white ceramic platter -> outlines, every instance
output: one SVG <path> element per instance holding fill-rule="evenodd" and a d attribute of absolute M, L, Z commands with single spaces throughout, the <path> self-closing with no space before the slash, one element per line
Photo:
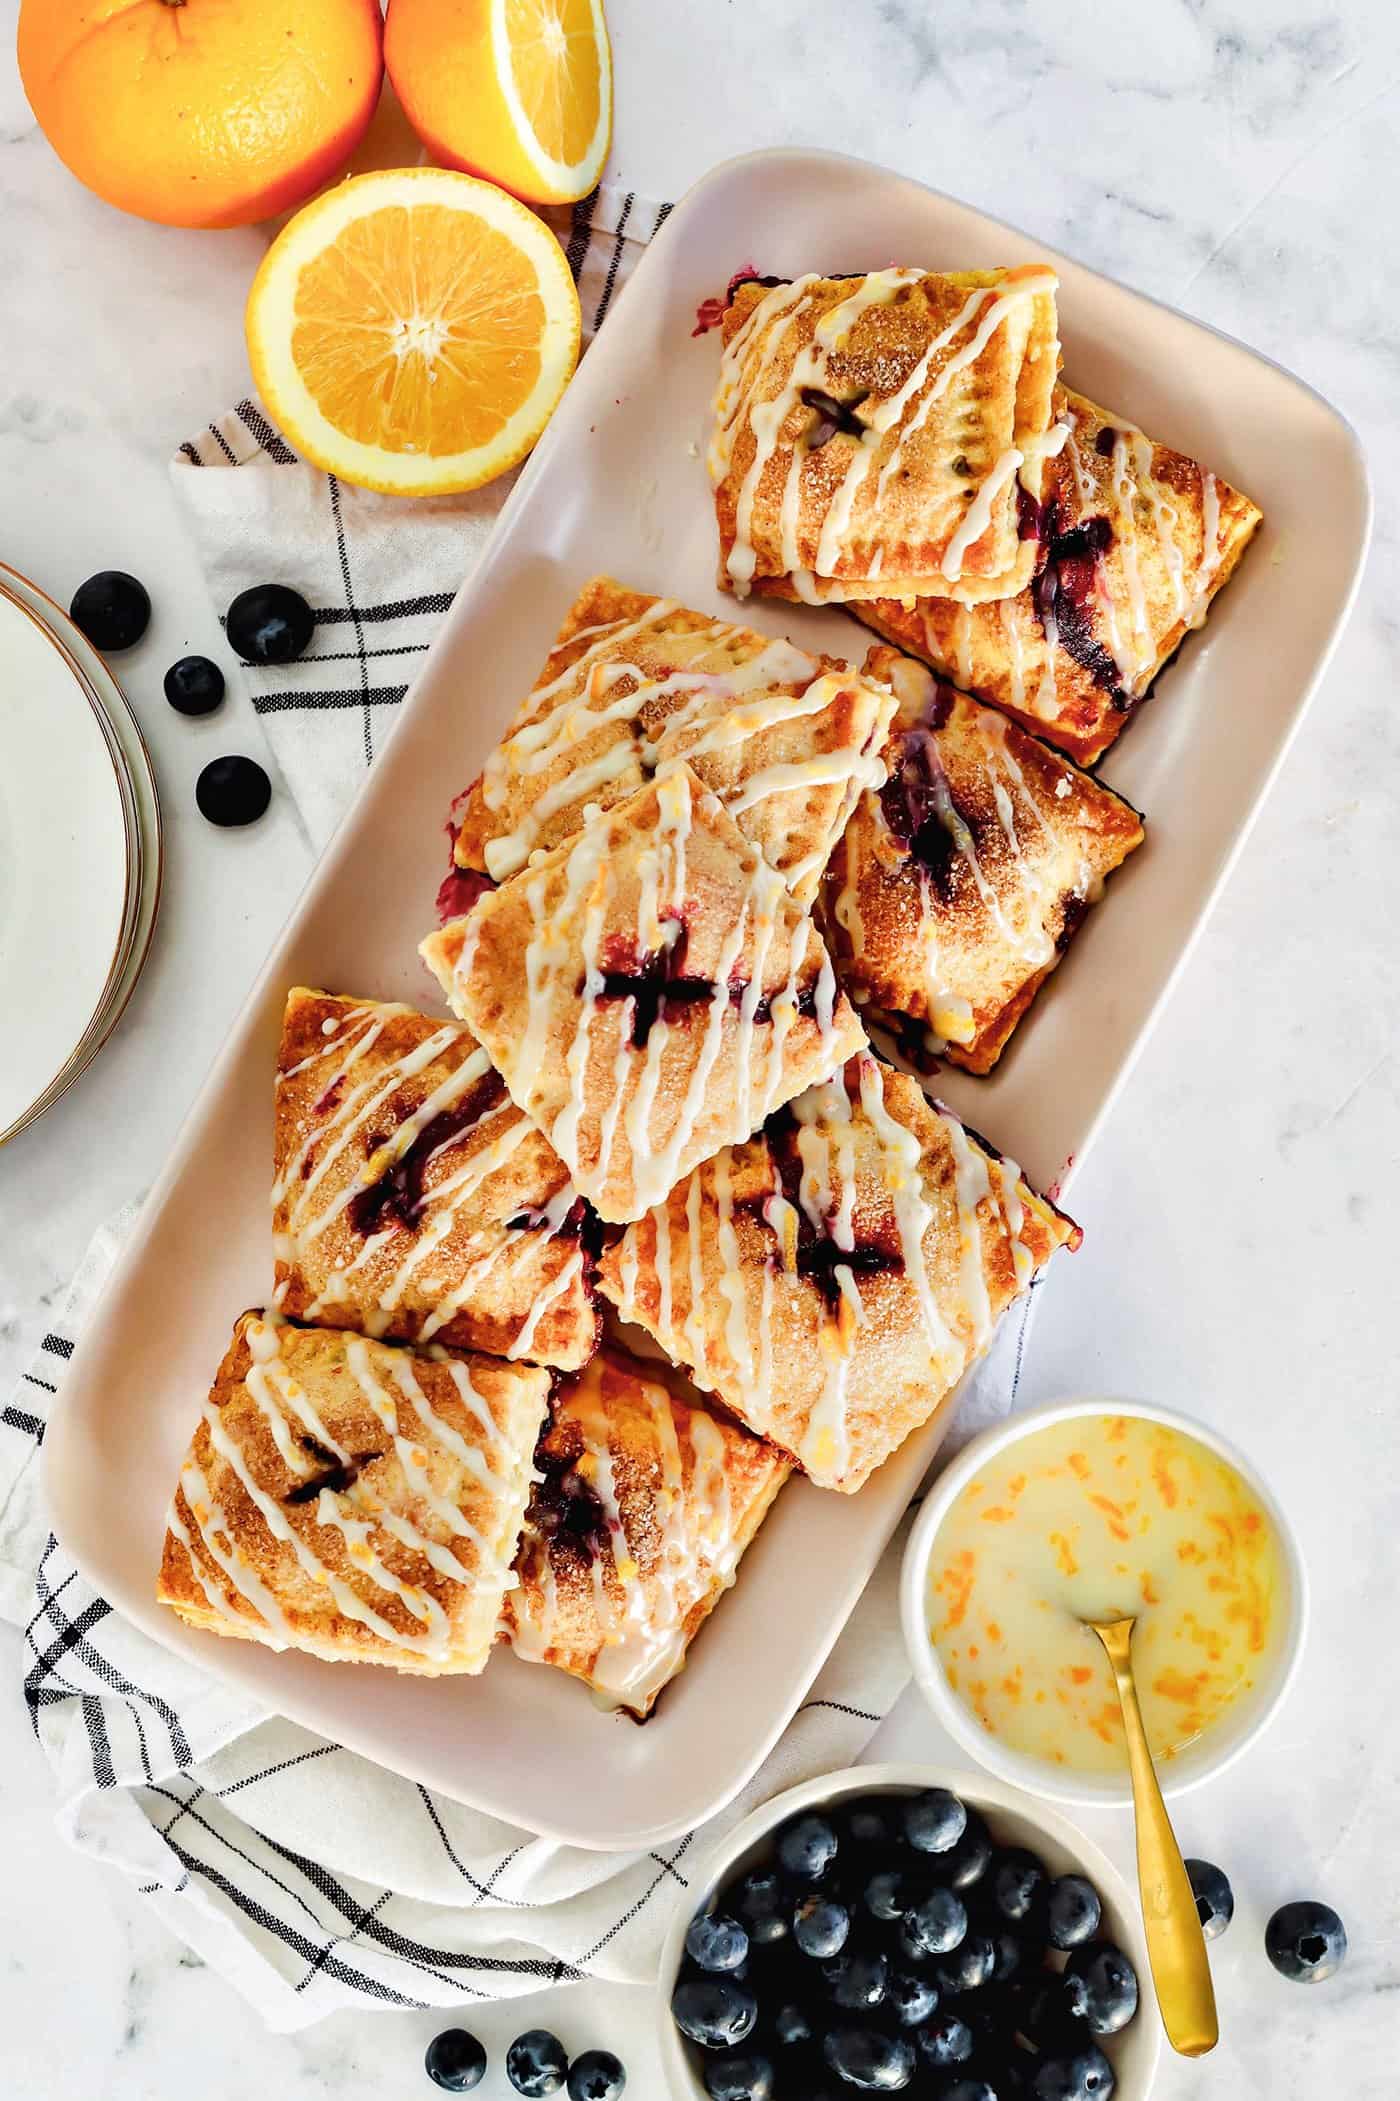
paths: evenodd
<path fill-rule="evenodd" d="M 0 888 L 0 1013 L 5 1017 L 0 1062 L 0 1139 L 26 1121 L 64 1071 L 105 1004 L 129 942 L 133 909 L 135 857 L 129 790 L 113 735 L 75 668 L 37 617 L 15 598 L 0 592 Z"/>
<path fill-rule="evenodd" d="M 44 1456 L 54 1521 L 89 1578 L 140 1625 L 313 1728 L 494 1815 L 592 1847 L 649 1846 L 698 1822 L 739 1789 L 782 1730 L 852 1607 L 941 1435 L 946 1411 L 851 1499 L 792 1485 L 746 1558 L 741 1578 L 645 1729 L 595 1711 L 578 1684 L 502 1653 L 480 1679 L 424 1682 L 196 1635 L 156 1608 L 152 1593 L 166 1505 L 186 1440 L 238 1311 L 268 1297 L 272 1077 L 283 996 L 292 982 L 438 1005 L 415 944 L 432 923 L 448 797 L 473 776 L 540 664 L 578 584 L 598 570 L 716 611 L 714 522 L 700 456 L 718 351 L 715 334 L 695 335 L 696 308 L 746 265 L 774 274 L 884 266 L 893 259 L 946 268 L 1024 262 L 1046 253 L 1030 240 L 912 182 L 834 155 L 780 151 L 722 165 L 684 199 L 640 262 L 615 315 L 585 362 L 446 622 L 392 739 L 304 895 L 194 1109 L 74 1362 Z M 1366 476 L 1349 427 L 1309 389 L 1250 351 L 1069 262 L 1058 265 L 1067 376 L 1093 396 L 1207 462 L 1262 503 L 1268 522 L 1202 637 L 1193 638 L 1104 770 L 1149 815 L 1149 844 L 1112 883 L 994 1080 L 949 1075 L 947 1097 L 1043 1183 L 1064 1182 L 1139 1048 L 1282 755 L 1350 604 L 1369 526 Z M 755 623 L 858 658 L 869 639 L 838 612 L 753 607 Z M 1122 1221 L 1087 1219 L 1087 1230 L 1122 1230 Z"/>

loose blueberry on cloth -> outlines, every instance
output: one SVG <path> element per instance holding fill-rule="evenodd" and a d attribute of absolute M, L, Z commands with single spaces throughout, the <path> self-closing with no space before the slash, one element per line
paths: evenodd
<path fill-rule="evenodd" d="M 463 1807 L 280 1718 L 137 1631 L 86 1583 L 48 1527 L 38 1491 L 38 1448 L 78 1332 L 132 1222 L 128 1213 L 99 1232 L 59 1319 L 31 1309 L 36 1357 L 0 1417 L 0 1611 L 24 1631 L 25 1692 L 36 1733 L 55 1771 L 58 1827 L 76 1848 L 121 1870 L 175 1933 L 234 1984 L 272 2028 L 294 2030 L 346 2006 L 439 2006 L 468 2017 L 472 2003 L 589 1977 L 639 1983 L 654 1978 L 662 1928 L 710 1844 L 757 1804 L 799 1781 L 855 1762 L 907 1680 L 896 1597 L 901 1531 L 792 1724 L 754 1781 L 712 1824 L 656 1849 L 620 1856 L 572 1849 Z M 275 765 L 318 850 L 330 836 L 376 754 L 454 590 L 482 549 L 510 481 L 467 496 L 408 504 L 349 489 L 298 460 L 249 400 L 183 445 L 172 473 L 205 567 L 213 618 L 243 590 L 274 577 L 301 592 L 316 614 L 312 644 L 301 660 L 241 671 Z M 583 296 L 585 334 L 593 333 L 667 208 L 605 186 L 559 226 Z M 963 1436 L 1012 1406 L 1035 1293 L 1010 1317 L 965 1393 L 958 1419 Z M 241 692 L 224 704 L 245 745 L 258 742 Z M 705 1638 L 723 1640 L 723 1613 Z"/>

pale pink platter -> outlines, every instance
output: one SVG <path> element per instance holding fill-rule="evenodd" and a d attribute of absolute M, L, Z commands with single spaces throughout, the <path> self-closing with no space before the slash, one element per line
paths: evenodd
<path fill-rule="evenodd" d="M 791 1717 L 860 1593 L 947 1425 L 948 1409 L 852 1498 L 790 1486 L 678 1679 L 644 1728 L 597 1710 L 575 1681 L 501 1653 L 479 1679 L 420 1680 L 197 1635 L 157 1608 L 152 1591 L 168 1498 L 188 1435 L 238 1312 L 270 1293 L 271 1084 L 283 994 L 293 982 L 441 1007 L 416 953 L 443 869 L 446 802 L 472 777 L 538 668 L 577 585 L 598 570 L 717 612 L 714 523 L 701 459 L 718 337 L 694 334 L 697 308 L 745 265 L 779 276 L 910 264 L 962 269 L 1047 259 L 1058 269 L 1066 378 L 1242 487 L 1264 507 L 1265 526 L 1240 571 L 1101 770 L 1148 818 L 1148 844 L 1115 880 L 992 1079 L 945 1074 L 945 1098 L 1043 1185 L 1064 1189 L 1140 1050 L 1278 767 L 1350 607 L 1367 541 L 1371 503 L 1354 434 L 1325 400 L 1259 354 L 1059 256 L 964 205 L 868 164 L 816 152 L 776 151 L 725 163 L 689 192 L 647 251 L 502 514 L 487 551 L 454 603 L 391 740 L 308 885 L 203 1090 L 74 1359 L 44 1452 L 53 1522 L 91 1582 L 145 1630 L 317 1731 L 500 1818 L 592 1848 L 649 1847 L 698 1823 L 740 1790 Z M 858 661 L 871 638 L 838 613 L 749 603 L 745 618 Z M 1087 1216 L 1088 1235 L 1123 1224 Z"/>

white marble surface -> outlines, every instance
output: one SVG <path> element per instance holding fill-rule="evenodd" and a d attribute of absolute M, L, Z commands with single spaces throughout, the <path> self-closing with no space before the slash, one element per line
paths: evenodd
<path fill-rule="evenodd" d="M 990 0 L 970 13 L 898 0 L 611 0 L 620 102 L 612 173 L 649 193 L 674 195 L 716 158 L 762 143 L 816 142 L 894 163 L 1257 345 L 1332 396 L 1362 431 L 1379 493 L 1375 551 L 1351 629 L 1222 903 L 1074 1195 L 1089 1238 L 1043 1304 L 1027 1397 L 1078 1388 L 1147 1393 L 1214 1419 L 1258 1457 L 1298 1521 L 1315 1580 L 1314 1630 L 1299 1690 L 1258 1754 L 1181 1807 L 1183 1841 L 1231 1870 L 1241 1908 L 1217 1961 L 1225 2040 L 1212 2060 L 1164 2069 L 1161 2096 L 1278 2101 L 1394 2091 L 1400 1957 L 1400 1681 L 1393 1668 L 1399 1430 L 1390 1334 L 1400 1121 L 1395 913 L 1400 884 L 1395 322 L 1400 306 L 1400 19 L 1380 0 L 1175 0 L 1115 7 Z M 248 837 L 213 833 L 193 812 L 193 777 L 214 750 L 261 745 L 242 697 L 207 725 L 183 723 L 160 700 L 162 668 L 189 646 L 219 654 L 218 632 L 165 485 L 167 452 L 247 384 L 239 311 L 262 237 L 181 235 L 118 218 L 73 185 L 31 125 L 10 58 L 15 0 L 0 3 L 0 552 L 63 599 L 89 570 L 118 563 L 148 578 L 158 607 L 150 638 L 122 669 L 155 751 L 170 830 L 170 874 L 155 954 L 127 1019 L 93 1071 L 35 1128 L 0 1154 L 0 1382 L 7 1386 L 97 1222 L 148 1183 L 310 861 L 287 798 Z M 0 2084 L 24 2101 L 91 2092 L 118 2101 L 427 2093 L 415 2064 L 432 2016 L 344 2016 L 291 2040 L 263 2035 L 234 1997 L 145 1917 L 139 1898 L 64 1850 L 50 1829 L 48 1781 L 21 1710 L 15 1636 L 0 1632 L 0 1846 Z M 1263 1962 L 1259 1926 L 1276 1901 L 1311 1892 L 1330 1898 L 1347 1917 L 1354 1952 L 1340 1979 L 1312 1993 L 1283 1985 Z M 606 2039 L 630 2058 L 637 2101 L 661 2101 L 645 1995 L 597 1990 L 537 2008 L 577 2045 Z M 908 1700 L 885 1731 L 893 1750 L 937 1756 L 935 1732 Z M 478 2023 L 494 2047 L 525 2023 L 517 2006 Z M 1390 1627 L 1376 1668 L 1361 1629 Z"/>

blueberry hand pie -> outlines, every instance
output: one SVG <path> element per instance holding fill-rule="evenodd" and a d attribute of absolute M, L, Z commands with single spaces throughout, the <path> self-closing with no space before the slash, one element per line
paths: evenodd
<path fill-rule="evenodd" d="M 546 1134 L 580 1190 L 608 1222 L 636 1218 L 721 1145 L 750 1133 L 769 1113 L 863 1046 L 864 1032 L 839 987 L 821 937 L 782 881 L 683 762 L 673 760 L 632 799 L 594 817 L 577 837 L 533 862 L 420 946 L 455 1011 L 485 1046 L 517 1104 Z"/>
<path fill-rule="evenodd" d="M 579 830 L 589 809 L 609 808 L 638 790 L 668 758 L 683 757 L 802 902 L 811 902 L 823 864 L 862 787 L 879 783 L 878 753 L 894 706 L 889 694 L 843 663 L 599 577 L 585 587 L 571 609 L 538 681 L 458 809 L 455 864 L 502 880 L 519 870 L 536 849 L 551 849 Z"/>
<path fill-rule="evenodd" d="M 344 999 L 296 987 L 287 998 L 276 1085 L 274 1215 L 277 1308 L 297 1320 L 357 1329 L 374 1337 L 437 1342 L 573 1369 L 585 1362 L 597 1343 L 588 1211 L 557 1154 L 510 1099 L 503 1081 L 465 1027 L 430 1019 L 402 1005 Z"/>
<path fill-rule="evenodd" d="M 548 1402 L 550 1374 L 486 1357 L 411 1351 L 333 1330 L 304 1330 L 249 1312 L 240 1318 L 183 1464 L 170 1513 L 156 1594 L 193 1627 L 337 1660 L 375 1662 L 426 1675 L 481 1672 L 494 1641 L 531 1486 L 531 1457 Z"/>
<path fill-rule="evenodd" d="M 852 1493 L 910 1434 L 928 1421 L 990 1339 L 996 1320 L 1059 1246 L 1078 1244 L 1078 1229 L 947 1111 L 930 1103 L 916 1082 L 865 1053 L 779 1111 L 751 1141 L 723 1149 L 624 1233 L 601 1259 L 600 1287 L 624 1319 L 638 1324 L 751 1429 L 788 1451 L 818 1485 Z"/>
<path fill-rule="evenodd" d="M 607 1349 L 561 1387 L 536 1455 L 536 1478 L 516 1564 L 519 1581 L 507 1599 L 505 1625 L 517 1656 L 558 1666 L 583 1680 L 603 1698 L 644 1720 L 660 1691 L 684 1665 L 689 1644 L 736 1574 L 742 1556 L 792 1468 L 783 1453 L 679 1394 L 680 1381 L 666 1368 L 645 1364 Z"/>
<path fill-rule="evenodd" d="M 890 268 L 849 280 L 809 276 L 771 287 L 741 282 L 728 302 L 709 462 L 720 536 L 720 582 L 741 597 L 751 591 L 813 602 L 944 595 L 972 603 L 1016 594 L 1031 580 L 1035 549 L 1022 524 L 1040 500 L 1047 448 L 1064 440 L 1051 430 L 1051 401 L 1059 360 L 1053 271 L 1036 266 L 950 275 Z"/>
<path fill-rule="evenodd" d="M 1203 625 L 1214 596 L 1229 578 L 1262 517 L 1255 504 L 1210 471 L 1062 386 L 1055 389 L 1056 425 L 1066 433 L 1062 448 L 1046 461 L 1042 502 L 1026 512 L 1034 528 L 1036 574 L 1019 594 L 995 604 L 961 605 L 934 594 L 901 604 L 895 595 L 867 599 L 853 609 L 867 624 L 968 691 L 997 705 L 1086 766 L 1102 756 L 1188 631 Z"/>
<path fill-rule="evenodd" d="M 914 1023 L 918 1040 L 978 1074 L 988 1072 L 1113 870 L 1143 841 L 1143 823 L 1129 804 L 1003 716 L 939 681 L 922 665 L 877 646 L 870 654 L 880 676 L 893 682 L 901 705 L 886 754 L 887 778 L 881 789 L 864 794 L 823 878 L 822 919 L 839 978 L 870 1018 L 881 1008 Z"/>

